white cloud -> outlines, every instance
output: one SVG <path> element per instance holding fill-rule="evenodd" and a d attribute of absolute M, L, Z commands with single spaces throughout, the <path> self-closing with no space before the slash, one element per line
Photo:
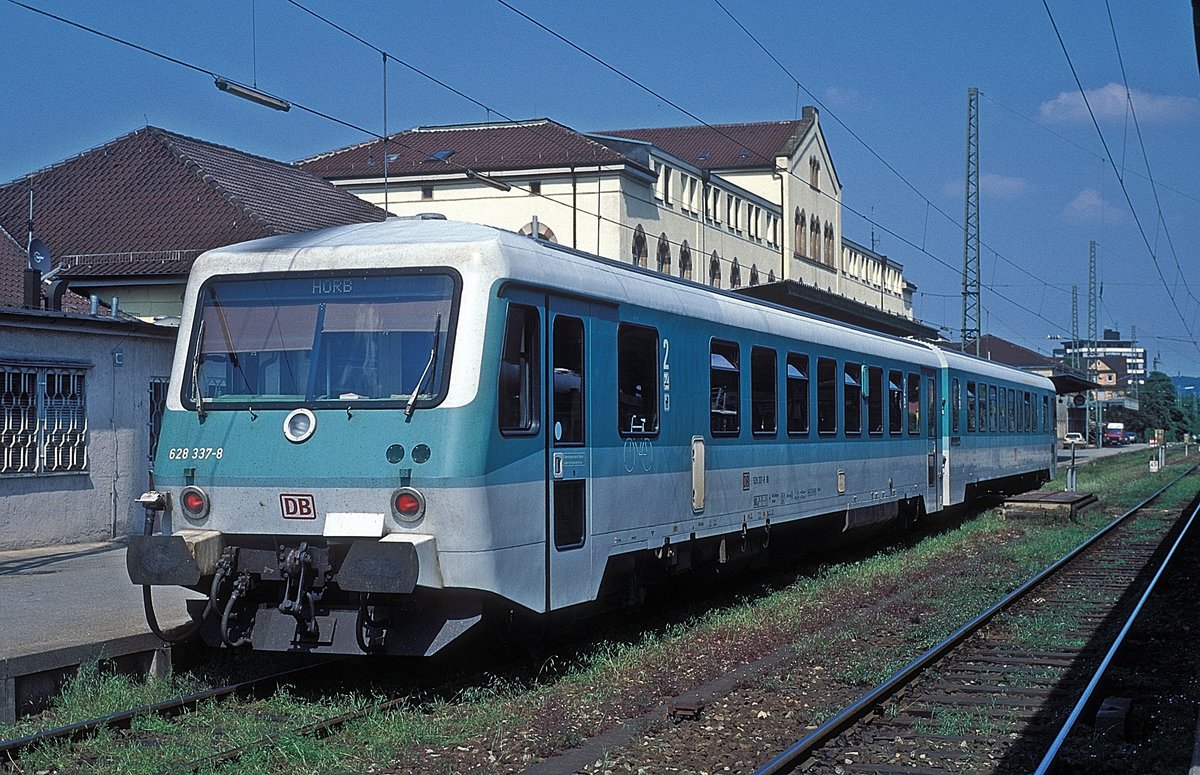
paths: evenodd
<path fill-rule="evenodd" d="M 1131 88 L 1129 97 L 1132 101 L 1139 123 L 1169 123 L 1192 120 L 1200 117 L 1200 100 L 1190 97 L 1152 94 Z M 1039 109 L 1040 118 L 1050 121 L 1067 122 L 1091 121 L 1087 108 L 1079 91 L 1067 91 L 1059 94 L 1055 99 L 1042 103 Z M 1125 89 L 1121 84 L 1111 83 L 1103 87 L 1087 91 L 1087 99 L 1098 120 L 1124 120 L 1127 107 Z"/>
<path fill-rule="evenodd" d="M 825 88 L 824 97 L 824 102 L 829 106 L 836 109 L 855 110 L 868 113 L 874 112 L 875 106 L 874 102 L 854 89 L 835 86 Z"/>
<path fill-rule="evenodd" d="M 1006 199 L 1013 199 L 1029 193 L 1032 189 L 1029 183 L 1023 178 L 986 173 L 980 176 L 981 193 L 985 198 Z M 965 196 L 965 180 L 952 180 L 943 184 L 942 189 L 943 196 L 947 198 L 956 198 L 961 201 Z"/>
<path fill-rule="evenodd" d="M 1070 202 L 1066 206 L 1060 214 L 1061 219 L 1071 224 L 1088 226 L 1119 223 L 1125 220 L 1126 214 L 1124 210 L 1113 205 L 1105 200 L 1099 192 L 1089 188 L 1083 190 Z"/>
<path fill-rule="evenodd" d="M 1007 199 L 1017 198 L 1029 192 L 1031 188 L 1027 181 L 1023 178 L 994 174 L 982 174 L 980 179 L 981 193 L 986 196 Z"/>

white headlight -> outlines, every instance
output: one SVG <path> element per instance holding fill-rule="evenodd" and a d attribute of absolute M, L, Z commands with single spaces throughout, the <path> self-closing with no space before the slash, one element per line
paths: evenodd
<path fill-rule="evenodd" d="M 315 431 L 317 422 L 314 414 L 308 408 L 298 408 L 289 413 L 284 421 L 283 430 L 286 438 L 293 443 L 300 443 L 306 441 Z"/>

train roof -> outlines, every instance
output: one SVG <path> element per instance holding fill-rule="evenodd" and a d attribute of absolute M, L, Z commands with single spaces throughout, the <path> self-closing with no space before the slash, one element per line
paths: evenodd
<path fill-rule="evenodd" d="M 626 304 L 742 328 L 780 334 L 828 346 L 870 352 L 879 356 L 936 367 L 945 363 L 985 375 L 1044 388 L 1043 377 L 923 343 L 856 327 L 801 311 L 568 248 L 490 226 L 441 219 L 393 218 L 381 223 L 356 224 L 261 239 L 207 251 L 195 263 L 185 300 L 185 315 L 189 315 L 199 284 L 212 275 L 313 270 L 334 268 L 359 269 L 392 266 L 443 264 L 457 267 L 464 276 L 483 283 L 513 281 L 555 289 L 609 304 Z"/>

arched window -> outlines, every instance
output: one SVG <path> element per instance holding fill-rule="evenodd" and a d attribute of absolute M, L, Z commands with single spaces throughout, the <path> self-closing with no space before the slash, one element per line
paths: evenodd
<path fill-rule="evenodd" d="M 807 241 L 807 217 L 805 211 L 798 210 L 796 215 L 795 226 L 795 252 L 802 256 L 808 256 Z"/>
<path fill-rule="evenodd" d="M 738 259 L 735 257 L 732 264 L 730 272 L 730 288 L 737 288 L 741 287 L 741 274 L 740 265 Z"/>
<path fill-rule="evenodd" d="M 824 252 L 825 256 L 825 263 L 830 266 L 834 266 L 836 262 L 835 258 L 834 247 L 833 230 L 831 225 L 827 223 L 824 230 L 825 240 Z"/>
<path fill-rule="evenodd" d="M 752 264 L 749 277 L 749 283 L 751 286 L 755 286 L 759 285 L 760 281 L 759 274 L 756 264 Z"/>
<path fill-rule="evenodd" d="M 775 281 L 775 274 L 773 269 L 769 271 L 768 276 L 768 283 L 774 283 Z"/>
<path fill-rule="evenodd" d="M 558 241 L 553 231 L 543 223 L 538 221 L 538 238 L 547 241 L 557 243 Z M 523 226 L 518 232 L 524 236 L 530 236 L 533 232 L 533 223 L 531 222 Z"/>
<path fill-rule="evenodd" d="M 670 274 L 671 270 L 671 258 L 670 243 L 664 231 L 658 239 L 657 252 L 657 271 Z"/>
<path fill-rule="evenodd" d="M 810 157 L 810 186 L 815 189 L 819 189 L 820 183 L 820 162 L 814 157 Z"/>
<path fill-rule="evenodd" d="M 709 283 L 714 287 L 721 288 L 721 280 L 720 259 L 718 254 L 715 250 L 711 256 L 709 270 Z"/>
<path fill-rule="evenodd" d="M 688 280 L 692 279 L 692 262 L 690 249 L 686 240 L 684 240 L 680 248 L 679 269 L 679 277 Z"/>
<path fill-rule="evenodd" d="M 638 224 L 634 231 L 632 246 L 632 262 L 634 266 L 645 267 L 648 253 L 646 236 L 644 229 L 641 224 Z"/>
<path fill-rule="evenodd" d="M 820 223 L 818 218 L 814 215 L 811 220 L 810 225 L 810 236 L 811 254 L 808 256 L 815 261 L 819 262 L 822 260 L 821 243 Z"/>

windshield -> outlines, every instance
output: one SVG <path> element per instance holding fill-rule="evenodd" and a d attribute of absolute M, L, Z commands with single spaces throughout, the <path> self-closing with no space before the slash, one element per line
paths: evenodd
<path fill-rule="evenodd" d="M 374 274 L 362 272 L 333 275 L 214 280 L 204 285 L 198 301 L 189 368 L 185 376 L 183 402 L 194 409 L 199 394 L 205 409 L 320 402 L 407 401 L 415 390 L 420 401 L 436 400 L 444 391 L 452 333 L 455 281 L 449 274 Z"/>

